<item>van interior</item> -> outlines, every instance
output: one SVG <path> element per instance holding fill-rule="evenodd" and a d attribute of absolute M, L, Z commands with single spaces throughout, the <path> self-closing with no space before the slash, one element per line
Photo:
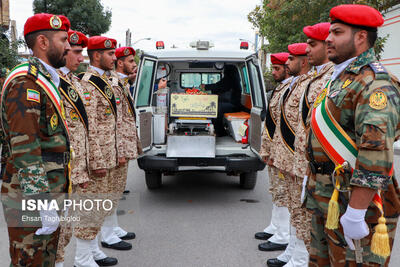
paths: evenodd
<path fill-rule="evenodd" d="M 161 144 L 166 140 L 162 137 L 167 133 L 162 128 L 168 130 L 170 134 L 194 135 L 207 134 L 213 134 L 217 137 L 216 144 L 227 144 L 231 145 L 236 144 L 240 146 L 242 139 L 238 132 L 241 125 L 250 119 L 251 101 L 248 78 L 245 63 L 239 62 L 159 62 L 155 84 L 159 83 L 160 79 L 168 79 L 168 85 L 166 90 L 161 89 L 153 93 L 152 103 L 155 119 L 153 126 L 154 138 L 153 142 Z M 218 95 L 218 112 L 216 118 L 179 118 L 170 116 L 169 111 L 171 95 L 175 93 L 183 94 L 196 91 L 196 89 L 206 93 Z M 166 120 L 166 125 L 163 125 L 162 120 Z"/>

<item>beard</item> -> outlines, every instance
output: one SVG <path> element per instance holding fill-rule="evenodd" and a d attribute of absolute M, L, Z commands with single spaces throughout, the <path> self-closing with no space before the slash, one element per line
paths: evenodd
<path fill-rule="evenodd" d="M 125 65 L 123 65 L 123 73 L 127 75 L 129 75 L 133 74 L 133 70 L 131 70 Z"/>
<path fill-rule="evenodd" d="M 339 64 L 353 57 L 356 53 L 356 49 L 355 45 L 354 40 L 352 37 L 348 42 L 344 43 L 343 44 L 334 46 L 334 45 L 328 43 L 328 47 L 334 48 L 336 53 L 337 54 L 331 55 L 333 54 L 328 54 L 328 58 L 335 64 Z"/>
<path fill-rule="evenodd" d="M 300 74 L 301 68 L 301 64 L 299 61 L 297 65 L 296 63 L 295 67 L 294 65 L 292 69 L 288 68 L 288 74 L 292 76 L 298 76 L 299 72 Z"/>
<path fill-rule="evenodd" d="M 53 67 L 57 69 L 65 66 L 66 64 L 66 58 L 68 51 L 69 50 L 58 51 L 54 46 L 52 42 L 47 53 L 47 57 L 49 61 L 49 62 Z"/>
<path fill-rule="evenodd" d="M 111 66 L 111 69 L 109 65 L 107 65 L 106 61 L 103 57 L 103 55 L 100 59 L 100 60 L 99 64 L 101 69 L 107 71 L 109 71 L 113 69 Z"/>
<path fill-rule="evenodd" d="M 286 75 L 285 73 L 287 72 L 285 71 L 281 73 L 278 77 L 274 79 L 276 82 L 281 82 L 285 79 Z"/>

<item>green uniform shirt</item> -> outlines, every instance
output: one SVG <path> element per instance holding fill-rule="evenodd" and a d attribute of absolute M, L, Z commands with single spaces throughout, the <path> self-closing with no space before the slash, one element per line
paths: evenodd
<path fill-rule="evenodd" d="M 369 49 L 360 55 L 332 82 L 328 97 L 329 108 L 336 120 L 358 147 L 358 155 L 350 181 L 351 185 L 385 190 L 392 181 L 389 174 L 393 163 L 393 142 L 399 138 L 400 130 L 400 89 L 398 81 L 388 73 L 376 59 L 373 49 Z M 330 160 L 313 134 L 310 130 L 312 151 L 316 162 L 325 162 Z M 322 196 L 330 197 L 334 187 L 329 179 L 319 182 L 317 177 L 315 193 Z"/>

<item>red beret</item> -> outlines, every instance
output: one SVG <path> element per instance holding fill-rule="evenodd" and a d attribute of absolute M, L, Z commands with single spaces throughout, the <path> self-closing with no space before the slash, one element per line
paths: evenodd
<path fill-rule="evenodd" d="M 289 53 L 285 52 L 281 52 L 283 53 L 279 53 L 271 54 L 271 63 L 274 64 L 284 65 L 288 59 L 289 55 Z"/>
<path fill-rule="evenodd" d="M 307 55 L 306 54 L 307 43 L 296 43 L 288 45 L 288 50 L 291 55 L 299 56 L 303 55 Z"/>
<path fill-rule="evenodd" d="M 335 7 L 330 10 L 330 16 L 333 23 L 337 22 L 341 22 L 353 26 L 365 27 L 370 28 L 376 28 L 382 25 L 384 21 L 382 14 L 377 10 L 369 6 L 365 5 L 349 4 L 344 5 L 340 5 Z"/>
<path fill-rule="evenodd" d="M 131 47 L 119 47 L 118 49 L 117 47 L 115 54 L 117 58 L 120 58 L 131 55 L 135 56 L 136 54 L 135 50 Z"/>
<path fill-rule="evenodd" d="M 88 41 L 88 50 L 98 50 L 115 49 L 117 45 L 117 41 L 114 39 L 102 36 L 92 36 L 94 37 L 90 37 Z"/>
<path fill-rule="evenodd" d="M 329 22 L 325 22 L 323 23 L 319 23 L 311 26 L 307 26 L 303 28 L 303 31 L 308 38 L 313 39 L 319 40 L 321 41 L 325 41 L 329 34 L 329 29 L 331 24 Z"/>
<path fill-rule="evenodd" d="M 73 45 L 82 46 L 83 48 L 87 47 L 88 43 L 88 38 L 82 33 L 78 31 L 75 31 L 71 30 L 69 31 L 68 32 L 68 39 L 70 44 Z"/>
<path fill-rule="evenodd" d="M 62 15 L 56 15 L 44 13 L 38 13 L 40 14 L 36 14 L 33 16 L 28 18 L 24 26 L 24 36 L 28 35 L 28 34 L 40 31 L 56 30 L 59 31 L 68 31 L 70 27 L 70 22 L 67 17 L 66 17 Z"/>

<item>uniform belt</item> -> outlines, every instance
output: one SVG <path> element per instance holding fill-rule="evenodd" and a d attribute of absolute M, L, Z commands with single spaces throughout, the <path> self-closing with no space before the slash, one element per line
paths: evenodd
<path fill-rule="evenodd" d="M 310 168 L 312 173 L 315 174 L 319 173 L 320 174 L 331 175 L 335 168 L 335 165 L 331 162 L 309 162 Z"/>
<path fill-rule="evenodd" d="M 68 152 L 42 152 L 42 158 L 44 162 L 52 162 L 56 163 L 60 165 L 68 165 L 68 164 L 70 160 L 70 153 Z"/>

